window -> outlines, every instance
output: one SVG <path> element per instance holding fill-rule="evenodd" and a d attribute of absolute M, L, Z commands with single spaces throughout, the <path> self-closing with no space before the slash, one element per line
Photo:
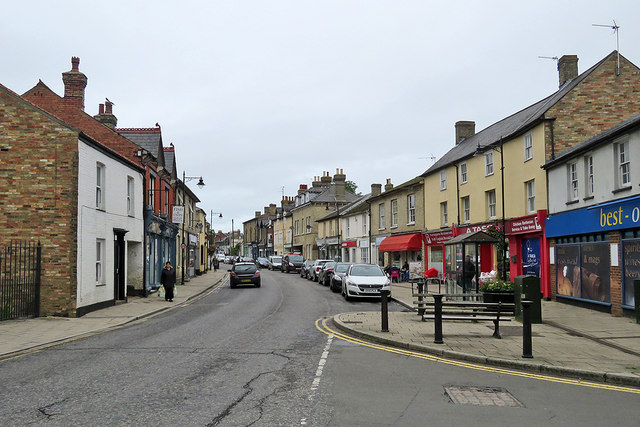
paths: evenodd
<path fill-rule="evenodd" d="M 411 194 L 407 196 L 408 218 L 408 224 L 415 224 L 415 194 Z"/>
<path fill-rule="evenodd" d="M 568 191 L 568 197 L 569 201 L 574 201 L 578 199 L 578 178 L 577 163 L 572 163 L 567 165 L 568 181 L 569 186 Z"/>
<path fill-rule="evenodd" d="M 398 212 L 397 199 L 393 199 L 395 200 L 391 200 L 391 227 L 397 227 L 398 223 Z"/>
<path fill-rule="evenodd" d="M 385 217 L 385 207 L 384 203 L 381 203 L 379 206 L 379 228 L 382 229 L 386 228 Z"/>
<path fill-rule="evenodd" d="M 448 224 L 448 211 L 447 202 L 443 202 L 440 204 L 441 218 L 441 225 L 447 226 Z"/>
<path fill-rule="evenodd" d="M 127 178 L 127 212 L 128 216 L 135 216 L 134 199 L 134 178 L 129 176 Z"/>
<path fill-rule="evenodd" d="M 463 184 L 467 183 L 467 165 L 465 161 L 464 163 L 460 164 L 459 168 L 460 172 L 460 178 L 461 184 Z"/>
<path fill-rule="evenodd" d="M 170 189 L 167 187 L 165 187 L 164 194 L 164 209 L 163 213 L 168 214 L 169 212 L 169 207 L 170 193 Z"/>
<path fill-rule="evenodd" d="M 440 190 L 445 190 L 446 188 L 446 170 L 441 170 L 440 173 Z"/>
<path fill-rule="evenodd" d="M 149 184 L 148 199 L 147 205 L 152 207 L 152 208 L 155 213 L 155 204 L 154 202 L 156 190 L 155 187 L 156 181 L 156 177 L 152 174 L 150 174 Z"/>
<path fill-rule="evenodd" d="M 364 214 L 362 216 L 362 235 L 364 236 L 368 234 L 367 227 L 367 216 L 368 215 Z"/>
<path fill-rule="evenodd" d="M 524 160 L 525 162 L 532 159 L 533 158 L 532 133 L 528 133 L 524 135 Z"/>
<path fill-rule="evenodd" d="M 496 194 L 495 190 L 491 190 L 486 192 L 488 217 L 491 219 L 496 218 Z"/>
<path fill-rule="evenodd" d="M 469 196 L 467 196 L 462 198 L 463 217 L 463 221 L 466 223 L 470 222 L 470 201 Z"/>
<path fill-rule="evenodd" d="M 593 160 L 593 156 L 585 156 L 585 166 L 586 176 L 585 195 L 588 197 L 593 196 L 594 190 L 594 177 Z"/>
<path fill-rule="evenodd" d="M 104 209 L 104 195 L 105 167 L 102 163 L 97 163 L 96 168 L 96 201 L 95 199 L 96 205 L 94 206 L 98 209 Z"/>
<path fill-rule="evenodd" d="M 526 195 L 526 208 L 528 213 L 535 213 L 535 185 L 534 180 L 532 180 L 525 183 Z"/>
<path fill-rule="evenodd" d="M 489 176 L 494 174 L 494 169 L 493 152 L 492 151 L 485 154 L 485 176 Z"/>
<path fill-rule="evenodd" d="M 629 186 L 631 181 L 630 177 L 629 144 L 627 140 L 626 142 L 616 144 L 617 158 L 617 162 L 616 167 L 618 175 L 618 188 Z"/>
<path fill-rule="evenodd" d="M 100 285 L 105 284 L 104 277 L 105 277 L 104 273 L 104 269 L 105 243 L 105 239 L 96 239 L 96 268 L 95 273 L 96 285 Z"/>
<path fill-rule="evenodd" d="M 363 263 L 369 263 L 368 256 L 368 248 L 360 248 L 361 255 L 360 253 L 361 261 Z"/>
<path fill-rule="evenodd" d="M 327 223 L 325 221 L 323 224 L 323 235 L 326 236 L 327 236 L 327 226 L 326 228 Z"/>
<path fill-rule="evenodd" d="M 345 220 L 346 224 L 346 236 L 347 238 L 350 237 L 350 222 L 351 224 L 350 218 L 346 218 Z"/>

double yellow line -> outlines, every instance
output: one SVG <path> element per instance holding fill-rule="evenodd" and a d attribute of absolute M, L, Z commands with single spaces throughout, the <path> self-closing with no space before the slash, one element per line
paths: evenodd
<path fill-rule="evenodd" d="M 532 373 L 523 372 L 509 369 L 479 365 L 463 361 L 453 360 L 418 352 L 374 343 L 366 341 L 346 335 L 331 328 L 327 322 L 327 317 L 316 321 L 315 325 L 318 330 L 327 335 L 331 335 L 342 340 L 363 346 L 388 352 L 449 365 L 493 373 L 498 373 L 532 379 L 599 389 L 629 393 L 640 394 L 640 389 L 593 382 L 562 378 Z"/>

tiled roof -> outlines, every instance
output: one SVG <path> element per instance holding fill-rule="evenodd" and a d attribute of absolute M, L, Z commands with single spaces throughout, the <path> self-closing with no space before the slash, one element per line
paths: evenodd
<path fill-rule="evenodd" d="M 540 120 L 544 118 L 544 114 L 580 83 L 604 62 L 618 53 L 614 51 L 574 79 L 567 82 L 556 92 L 520 111 L 497 122 L 477 133 L 473 136 L 462 141 L 450 150 L 420 176 L 425 177 L 461 160 L 473 156 L 478 148 L 499 144 L 501 139 L 508 139 L 527 130 Z"/>
<path fill-rule="evenodd" d="M 106 126 L 99 122 L 79 108 L 70 104 L 63 98 L 56 94 L 41 81 L 37 85 L 22 95 L 22 97 L 43 110 L 57 117 L 66 123 L 76 128 L 100 145 L 104 146 L 139 167 L 143 166 L 140 159 L 134 155 L 138 148 L 136 144 L 118 134 Z"/>
<path fill-rule="evenodd" d="M 159 126 L 155 128 L 116 128 L 115 131 L 120 135 L 128 139 L 147 151 L 157 160 L 159 165 L 164 166 L 164 155 L 161 132 L 161 128 Z"/>

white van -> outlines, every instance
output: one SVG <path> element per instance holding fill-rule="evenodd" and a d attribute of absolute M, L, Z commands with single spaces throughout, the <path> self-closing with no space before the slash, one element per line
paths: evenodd
<path fill-rule="evenodd" d="M 268 267 L 269 270 L 278 270 L 281 268 L 282 258 L 281 256 L 269 256 Z"/>

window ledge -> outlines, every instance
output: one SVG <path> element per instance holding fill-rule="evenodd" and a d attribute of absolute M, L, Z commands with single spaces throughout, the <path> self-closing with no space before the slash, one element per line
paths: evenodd
<path fill-rule="evenodd" d="M 410 222 L 405 225 L 409 226 L 414 226 L 415 224 L 415 220 L 414 222 Z"/>
<path fill-rule="evenodd" d="M 381 231 L 386 229 L 386 227 L 382 227 L 384 228 L 380 228 L 377 230 Z"/>
<path fill-rule="evenodd" d="M 626 187 L 617 188 L 619 189 L 612 190 L 612 194 L 616 194 L 622 192 L 628 191 L 632 189 L 632 186 L 624 186 Z"/>
<path fill-rule="evenodd" d="M 579 203 L 579 200 L 577 199 L 573 200 L 571 200 L 566 202 L 566 206 L 571 205 Z"/>
<path fill-rule="evenodd" d="M 594 199 L 594 196 L 592 195 L 590 196 L 586 196 L 588 197 L 583 198 L 583 201 L 588 201 Z"/>
<path fill-rule="evenodd" d="M 96 283 L 97 288 L 98 287 L 102 287 L 106 286 L 106 283 Z"/>
<path fill-rule="evenodd" d="M 493 173 L 485 174 L 485 177 L 492 176 L 495 174 L 492 172 Z"/>
<path fill-rule="evenodd" d="M 391 226 L 390 229 L 394 229 L 398 228 L 398 227 L 396 224 L 395 226 Z"/>

